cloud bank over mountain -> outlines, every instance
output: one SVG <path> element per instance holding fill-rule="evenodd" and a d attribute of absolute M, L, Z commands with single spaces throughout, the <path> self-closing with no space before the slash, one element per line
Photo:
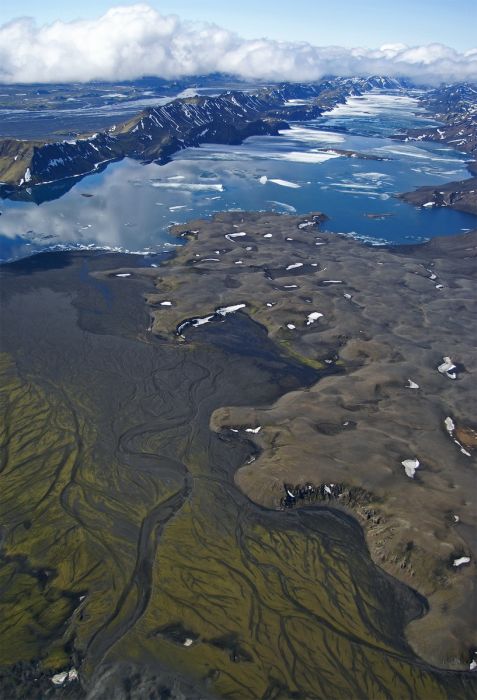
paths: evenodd
<path fill-rule="evenodd" d="M 307 43 L 287 43 L 268 39 L 246 40 L 234 33 L 215 25 L 192 23 L 175 16 L 164 16 L 145 3 L 112 8 L 98 19 L 60 22 L 38 27 L 31 18 L 19 18 L 0 27 L 0 83 L 115 81 L 134 79 L 143 76 L 158 76 L 170 79 L 219 71 L 253 79 L 300 81 L 316 80 L 325 75 L 359 75 L 382 74 L 393 76 L 405 76 L 428 83 L 477 80 L 477 48 L 461 53 L 440 43 L 411 47 L 401 44 L 386 44 L 375 50 L 364 48 L 349 49 L 337 46 L 314 46 Z"/>

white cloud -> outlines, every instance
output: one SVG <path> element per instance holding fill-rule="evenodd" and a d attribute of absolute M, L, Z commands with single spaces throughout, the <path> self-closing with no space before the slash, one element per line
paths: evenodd
<path fill-rule="evenodd" d="M 401 44 L 386 44 L 375 50 L 361 48 L 347 49 L 336 46 L 313 46 L 308 43 L 287 43 L 267 39 L 245 40 L 232 32 L 211 24 L 200 24 L 183 21 L 176 16 L 163 16 L 146 3 L 112 8 L 98 19 L 60 22 L 38 27 L 31 18 L 16 19 L 0 27 L 0 83 L 14 83 L 104 80 L 116 81 L 154 75 L 169 78 L 220 71 L 232 73 L 248 78 L 263 78 L 269 80 L 316 80 L 327 74 L 342 75 L 359 75 L 380 74 L 405 76 L 432 83 L 444 81 L 477 80 L 477 48 L 463 53 L 441 44 L 411 47 Z"/>

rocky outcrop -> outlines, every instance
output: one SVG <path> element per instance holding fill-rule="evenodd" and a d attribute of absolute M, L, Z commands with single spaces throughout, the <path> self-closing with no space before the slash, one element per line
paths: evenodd
<path fill-rule="evenodd" d="M 473 177 L 465 180 L 450 182 L 443 185 L 421 187 L 413 191 L 401 194 L 400 198 L 410 204 L 422 207 L 450 207 L 457 210 L 477 215 L 477 177 Z"/>

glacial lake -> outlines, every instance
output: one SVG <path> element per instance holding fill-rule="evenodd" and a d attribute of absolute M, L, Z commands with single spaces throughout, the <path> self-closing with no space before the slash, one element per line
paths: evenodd
<path fill-rule="evenodd" d="M 317 120 L 292 124 L 290 129 L 275 137 L 251 137 L 241 146 L 206 145 L 181 151 L 166 165 L 144 164 L 128 159 L 109 165 L 105 170 L 74 181 L 66 194 L 55 184 L 32 187 L 32 201 L 0 200 L 0 259 L 5 261 L 33 254 L 38 251 L 80 247 L 100 248 L 150 254 L 161 253 L 177 243 L 167 233 L 169 225 L 227 210 L 271 210 L 286 213 L 322 211 L 330 218 L 323 227 L 328 231 L 352 234 L 373 244 L 406 244 L 426 241 L 435 236 L 457 234 L 475 227 L 476 217 L 448 209 L 417 208 L 396 199 L 395 194 L 424 185 L 434 185 L 468 177 L 466 166 L 469 156 L 438 143 L 406 142 L 390 139 L 391 135 L 411 127 L 434 124 L 425 114 L 414 97 L 370 93 L 363 97 L 355 97 Z M 336 155 L 337 148 L 369 155 L 369 159 Z"/>

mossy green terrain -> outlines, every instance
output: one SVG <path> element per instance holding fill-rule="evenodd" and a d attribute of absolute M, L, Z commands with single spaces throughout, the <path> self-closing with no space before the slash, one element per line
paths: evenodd
<path fill-rule="evenodd" d="M 284 393 L 317 381 L 317 371 L 282 355 L 261 326 L 243 316 L 197 331 L 187 344 L 151 335 L 142 295 L 151 292 L 147 279 L 96 278 L 88 273 L 112 267 L 113 257 L 71 253 L 48 258 L 55 266 L 6 270 L 3 281 L 2 414 L 0 500 L 2 530 L 0 624 L 0 667 L 8 668 L 18 661 L 38 663 L 46 674 L 76 666 L 85 695 L 92 698 L 122 697 L 116 685 L 97 690 L 103 668 L 128 664 L 145 676 L 165 667 L 177 679 L 189 679 L 197 689 L 186 697 L 360 699 L 468 700 L 476 689 L 471 675 L 437 670 L 417 658 L 405 639 L 405 624 L 425 612 L 423 601 L 410 589 L 388 577 L 371 561 L 360 526 L 352 518 L 326 507 L 274 512 L 254 504 L 234 484 L 234 474 L 256 451 L 245 435 L 210 430 L 210 415 L 222 406 L 270 405 Z M 141 697 L 160 697 L 157 685 Z M 33 698 L 35 685 L 32 678 L 27 690 Z"/>

